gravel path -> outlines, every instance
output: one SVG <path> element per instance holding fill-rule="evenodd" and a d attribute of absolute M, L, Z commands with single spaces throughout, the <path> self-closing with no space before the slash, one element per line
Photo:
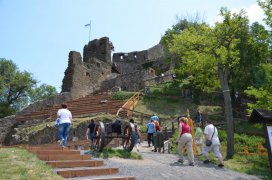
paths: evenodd
<path fill-rule="evenodd" d="M 75 180 L 83 180 L 90 179 L 111 177 L 132 176 L 136 177 L 136 179 L 141 180 L 178 180 L 182 179 L 189 180 L 204 180 L 202 179 L 217 180 L 221 179 L 228 180 L 259 180 L 260 178 L 253 176 L 240 173 L 224 168 L 219 168 L 214 164 L 210 164 L 206 165 L 201 161 L 195 160 L 196 165 L 193 167 L 188 165 L 188 161 L 185 160 L 184 164 L 176 163 L 178 156 L 171 154 L 156 153 L 151 151 L 151 149 L 147 147 L 146 143 L 141 145 L 139 154 L 143 154 L 144 160 L 135 160 L 116 158 L 104 159 L 105 167 L 119 167 L 119 173 L 114 175 L 108 176 L 94 176 L 78 178 L 70 178 Z M 132 150 L 135 151 L 135 148 Z"/>

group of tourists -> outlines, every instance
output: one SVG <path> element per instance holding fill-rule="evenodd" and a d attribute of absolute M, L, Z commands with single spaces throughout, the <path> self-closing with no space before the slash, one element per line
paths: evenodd
<path fill-rule="evenodd" d="M 195 123 L 196 128 L 195 137 L 195 142 L 197 150 L 198 155 L 204 154 L 205 158 L 204 162 L 205 164 L 210 163 L 209 156 L 209 152 L 212 151 L 219 161 L 219 167 L 224 167 L 224 164 L 222 156 L 219 150 L 220 144 L 217 128 L 208 120 L 205 121 L 204 135 L 201 128 L 203 124 L 203 120 L 202 115 L 199 109 L 197 111 Z M 179 134 L 176 140 L 178 144 L 178 149 L 179 157 L 178 162 L 183 164 L 184 160 L 183 147 L 186 146 L 190 166 L 194 166 L 195 164 L 194 160 L 192 131 L 188 123 L 188 116 L 179 118 Z M 67 141 L 69 133 L 72 123 L 72 113 L 67 109 L 67 104 L 63 103 L 57 113 L 57 119 L 55 123 L 58 129 L 58 142 L 60 146 L 65 147 L 67 146 Z M 147 124 L 146 129 L 147 135 L 148 147 L 154 146 L 154 134 L 161 131 L 161 129 L 158 116 L 154 113 Z M 130 122 L 135 128 L 134 143 L 138 153 L 139 151 L 139 145 L 142 141 L 142 136 L 140 132 L 139 128 L 132 118 Z M 87 128 L 86 135 L 86 139 L 90 139 L 91 146 L 93 146 L 94 135 L 95 123 L 93 118 Z M 199 148 L 202 147 L 202 149 Z"/>
<path fill-rule="evenodd" d="M 205 121 L 205 124 L 204 135 L 201 128 L 202 122 L 202 115 L 199 109 L 197 112 L 195 126 L 196 124 L 195 139 L 195 143 L 198 155 L 204 154 L 205 158 L 204 162 L 202 163 L 206 164 L 210 163 L 209 156 L 209 152 L 213 152 L 216 157 L 218 158 L 219 162 L 218 168 L 219 167 L 224 167 L 224 164 L 222 156 L 219 150 L 220 146 L 220 141 L 219 141 L 217 128 L 208 120 Z M 178 162 L 182 164 L 184 160 L 183 149 L 184 145 L 186 147 L 190 166 L 194 166 L 195 165 L 194 161 L 193 144 L 193 139 L 190 126 L 188 125 L 188 121 L 189 121 L 187 117 L 181 117 L 179 120 L 179 135 L 176 141 L 178 142 L 178 147 L 179 157 Z M 199 148 L 202 147 L 202 150 Z"/>

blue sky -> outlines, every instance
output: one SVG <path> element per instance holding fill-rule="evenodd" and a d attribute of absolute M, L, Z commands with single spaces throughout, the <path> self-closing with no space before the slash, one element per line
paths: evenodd
<path fill-rule="evenodd" d="M 88 43 L 89 37 L 89 28 L 83 26 L 91 21 L 91 35 L 90 39 L 97 39 L 105 36 L 109 37 L 115 47 L 115 52 L 122 52 L 139 51 L 147 49 L 157 44 L 165 31 L 177 22 L 175 17 L 193 17 L 197 12 L 207 22 L 211 23 L 216 21 L 221 6 L 227 7 L 233 11 L 244 9 L 248 12 L 249 19 L 252 21 L 260 21 L 263 17 L 262 11 L 258 6 L 256 0 L 133 0 L 28 0 L 0 0 L 0 58 L 5 58 L 11 60 L 16 63 L 20 71 L 30 71 L 39 82 L 55 86 L 60 92 L 65 69 L 68 67 L 68 55 L 70 51 L 74 50 L 82 53 L 84 45 Z"/>

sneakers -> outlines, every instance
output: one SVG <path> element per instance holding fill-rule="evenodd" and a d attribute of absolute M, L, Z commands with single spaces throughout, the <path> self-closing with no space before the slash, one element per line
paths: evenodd
<path fill-rule="evenodd" d="M 62 140 L 58 140 L 58 142 L 60 146 L 64 146 L 63 142 L 64 142 L 63 138 Z"/>
<path fill-rule="evenodd" d="M 179 163 L 183 163 L 183 160 L 182 159 L 178 159 L 177 163 L 178 162 Z"/>
<path fill-rule="evenodd" d="M 218 167 L 223 168 L 225 166 L 223 164 L 219 164 Z"/>
<path fill-rule="evenodd" d="M 202 162 L 205 164 L 211 163 L 210 162 L 210 160 L 207 159 Z"/>
<path fill-rule="evenodd" d="M 190 162 L 192 163 L 189 163 L 189 166 L 195 166 L 194 162 Z"/>

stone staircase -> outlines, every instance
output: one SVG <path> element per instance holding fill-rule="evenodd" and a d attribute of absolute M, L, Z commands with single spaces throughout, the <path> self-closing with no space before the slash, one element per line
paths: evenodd
<path fill-rule="evenodd" d="M 103 113 L 116 114 L 118 110 L 124 103 L 124 101 L 120 100 L 112 100 L 111 95 L 106 93 L 107 94 L 90 95 L 71 101 L 67 101 L 68 109 L 72 112 L 73 116 L 73 117 L 80 116 L 88 115 L 96 113 Z M 40 111 L 38 111 L 16 116 L 16 121 L 18 122 L 36 120 L 43 120 L 49 118 L 53 119 L 56 118 L 56 112 L 60 109 L 60 105 L 56 105 L 50 108 L 46 108 Z"/>
<path fill-rule="evenodd" d="M 29 152 L 36 154 L 38 158 L 44 161 L 49 165 L 54 168 L 55 171 L 61 176 L 65 178 L 83 177 L 90 176 L 103 176 L 107 175 L 107 178 L 95 178 L 95 180 L 135 180 L 135 177 L 130 176 L 126 177 L 119 177 L 115 175 L 119 172 L 119 168 L 113 168 L 103 167 L 105 161 L 101 160 L 93 159 L 91 155 L 83 154 L 83 151 L 78 150 L 74 150 L 70 148 L 62 148 L 55 144 L 48 144 L 50 145 L 31 146 L 27 148 Z"/>

